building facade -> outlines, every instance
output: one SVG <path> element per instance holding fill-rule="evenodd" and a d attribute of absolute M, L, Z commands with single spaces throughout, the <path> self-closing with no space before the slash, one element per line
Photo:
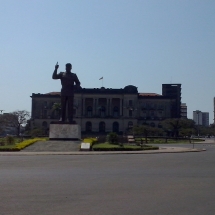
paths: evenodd
<path fill-rule="evenodd" d="M 187 119 L 187 107 L 186 103 L 181 103 L 181 118 Z"/>
<path fill-rule="evenodd" d="M 74 119 L 81 127 L 81 132 L 118 132 L 123 133 L 135 125 L 147 124 L 153 127 L 161 127 L 161 121 L 168 118 L 181 118 L 181 84 L 162 84 L 162 95 L 154 93 L 139 93 L 136 86 L 129 85 L 121 89 L 99 88 L 81 88 L 76 91 L 74 97 Z M 50 123 L 59 119 L 59 111 L 53 109 L 53 105 L 56 103 L 60 103 L 60 92 L 52 92 L 45 94 L 32 94 L 31 129 L 36 128 L 41 128 L 48 131 Z"/>
<path fill-rule="evenodd" d="M 214 125 L 215 123 L 215 98 L 214 96 L 213 102 L 214 112 L 213 110 L 214 116 L 213 121 L 214 119 Z"/>
<path fill-rule="evenodd" d="M 193 111 L 193 120 L 195 121 L 196 125 L 200 125 L 208 127 L 209 125 L 209 112 L 204 112 L 197 110 L 195 111 Z"/>

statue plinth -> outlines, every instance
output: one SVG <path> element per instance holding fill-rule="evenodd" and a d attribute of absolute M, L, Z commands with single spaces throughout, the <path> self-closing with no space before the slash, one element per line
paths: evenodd
<path fill-rule="evenodd" d="M 59 122 L 55 122 L 50 124 L 49 135 L 49 140 L 80 140 L 81 138 L 81 130 L 80 125 L 76 124 L 67 123 Z"/>

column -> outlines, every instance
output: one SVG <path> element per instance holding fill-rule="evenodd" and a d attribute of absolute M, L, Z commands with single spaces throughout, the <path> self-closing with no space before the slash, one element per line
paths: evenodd
<path fill-rule="evenodd" d="M 109 106 L 109 112 L 112 117 L 112 99 L 113 98 L 109 99 L 109 103 L 110 101 Z"/>
<path fill-rule="evenodd" d="M 85 98 L 83 98 L 83 113 L 84 117 L 86 113 L 85 102 Z"/>
<path fill-rule="evenodd" d="M 97 99 L 95 99 L 94 110 L 94 114 L 97 115 Z"/>
<path fill-rule="evenodd" d="M 92 113 L 94 117 L 95 114 L 95 98 L 93 98 L 93 107 L 92 105 L 93 112 Z"/>

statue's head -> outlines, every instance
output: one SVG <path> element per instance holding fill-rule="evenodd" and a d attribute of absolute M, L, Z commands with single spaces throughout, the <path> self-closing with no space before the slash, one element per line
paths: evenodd
<path fill-rule="evenodd" d="M 72 67 L 72 64 L 68 63 L 66 65 L 66 71 L 69 71 L 67 72 L 71 71 Z"/>

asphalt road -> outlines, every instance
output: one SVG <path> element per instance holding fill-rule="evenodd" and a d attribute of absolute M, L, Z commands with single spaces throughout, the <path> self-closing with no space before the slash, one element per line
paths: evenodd
<path fill-rule="evenodd" d="M 207 144 L 196 144 L 195 147 L 206 148 L 208 151 L 200 152 L 156 154 L 93 155 L 53 155 L 43 156 L 39 155 L 35 156 L 0 156 L 0 215 L 7 215 L 83 215 L 158 215 L 200 215 L 204 214 L 211 215 L 215 214 L 215 147 L 215 143 Z"/>

